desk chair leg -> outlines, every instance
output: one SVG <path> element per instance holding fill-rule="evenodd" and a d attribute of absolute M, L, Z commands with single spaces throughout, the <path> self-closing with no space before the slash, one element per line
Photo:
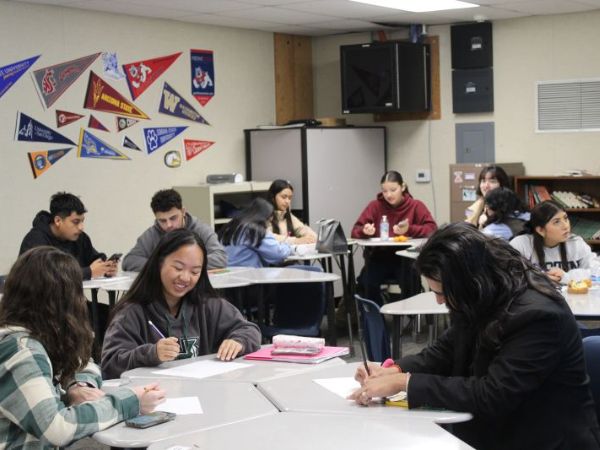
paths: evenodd
<path fill-rule="evenodd" d="M 333 291 L 333 283 L 331 282 L 326 283 L 327 307 L 327 320 L 329 340 L 329 345 L 336 346 L 337 344 L 337 334 L 335 324 L 335 301 Z"/>

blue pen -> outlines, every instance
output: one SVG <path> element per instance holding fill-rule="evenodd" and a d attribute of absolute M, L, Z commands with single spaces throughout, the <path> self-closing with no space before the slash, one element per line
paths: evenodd
<path fill-rule="evenodd" d="M 148 323 L 155 332 L 160 338 L 165 339 L 165 337 L 161 332 L 153 323 L 151 320 L 148 320 Z"/>

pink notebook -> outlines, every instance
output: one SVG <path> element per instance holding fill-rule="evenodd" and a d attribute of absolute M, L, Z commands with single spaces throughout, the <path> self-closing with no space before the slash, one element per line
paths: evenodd
<path fill-rule="evenodd" d="M 289 354 L 279 355 L 272 355 L 271 352 L 274 347 L 268 346 L 269 347 L 264 347 L 255 352 L 245 355 L 243 359 L 254 360 L 273 361 L 314 364 L 322 362 L 335 357 L 346 355 L 350 352 L 347 347 L 337 347 L 325 346 L 321 352 L 315 355 L 293 355 Z"/>

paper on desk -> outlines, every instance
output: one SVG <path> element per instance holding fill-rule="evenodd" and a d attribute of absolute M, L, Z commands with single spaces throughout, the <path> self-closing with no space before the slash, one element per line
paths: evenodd
<path fill-rule="evenodd" d="M 205 360 L 171 368 L 154 371 L 152 373 L 161 375 L 185 377 L 200 379 L 229 372 L 240 369 L 246 368 L 251 366 L 250 364 L 231 362 Z"/>
<path fill-rule="evenodd" d="M 176 445 L 168 448 L 165 450 L 191 450 L 192 448 L 193 447 L 185 446 Z"/>
<path fill-rule="evenodd" d="M 198 397 L 192 396 L 188 397 L 175 397 L 167 398 L 165 402 L 157 406 L 157 410 L 174 413 L 178 415 L 197 414 L 204 414 Z"/>
<path fill-rule="evenodd" d="M 345 399 L 361 386 L 353 377 L 336 377 L 338 378 L 316 379 L 312 380 L 331 392 Z"/>

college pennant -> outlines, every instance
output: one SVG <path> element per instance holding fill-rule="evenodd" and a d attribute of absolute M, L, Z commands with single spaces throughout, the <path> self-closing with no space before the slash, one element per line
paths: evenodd
<path fill-rule="evenodd" d="M 76 121 L 80 119 L 85 116 L 79 114 L 62 110 L 55 110 L 56 118 L 57 128 L 67 125 Z"/>
<path fill-rule="evenodd" d="M 61 134 L 23 113 L 17 112 L 17 123 L 15 131 L 15 140 L 21 141 L 34 142 L 65 143 L 64 144 L 76 145 L 75 143 Z"/>
<path fill-rule="evenodd" d="M 208 50 L 190 49 L 191 65 L 191 88 L 192 94 L 203 107 L 213 98 L 215 92 L 214 82 L 215 78 L 214 69 L 214 56 L 213 51 Z"/>
<path fill-rule="evenodd" d="M 92 134 L 88 131 L 81 129 L 78 147 L 78 157 L 83 158 L 111 159 L 124 160 L 130 160 L 128 157 Z"/>
<path fill-rule="evenodd" d="M 92 115 L 91 114 L 89 120 L 88 124 L 88 128 L 92 128 L 97 129 L 103 131 L 109 131 L 97 118 Z"/>
<path fill-rule="evenodd" d="M 130 118 L 117 116 L 116 119 L 117 128 L 117 132 L 119 132 L 134 125 L 139 122 L 139 120 Z"/>
<path fill-rule="evenodd" d="M 147 153 L 151 154 L 163 145 L 173 139 L 187 128 L 187 126 L 180 127 L 166 127 L 144 128 L 143 130 Z"/>
<path fill-rule="evenodd" d="M 124 136 L 122 145 L 126 148 L 138 151 L 142 151 L 131 139 L 126 136 Z"/>
<path fill-rule="evenodd" d="M 123 67 L 133 101 L 139 96 L 155 81 L 162 75 L 181 54 L 182 52 L 156 58 L 124 64 Z"/>
<path fill-rule="evenodd" d="M 92 71 L 90 71 L 90 74 L 84 106 L 85 108 L 99 111 L 118 114 L 143 119 L 150 119 L 147 115 L 128 100 L 114 88 L 108 84 Z"/>
<path fill-rule="evenodd" d="M 184 145 L 185 151 L 186 161 L 190 160 L 214 144 L 214 141 L 205 141 L 184 139 Z"/>
<path fill-rule="evenodd" d="M 184 99 L 166 82 L 164 82 L 159 108 L 159 112 L 165 114 L 200 123 L 210 125 L 194 108 L 191 104 Z"/>
<path fill-rule="evenodd" d="M 97 53 L 88 56 L 36 70 L 32 74 L 36 89 L 45 108 L 49 108 L 79 77 L 98 57 L 102 53 Z"/>
<path fill-rule="evenodd" d="M 38 177 L 48 170 L 55 163 L 69 152 L 72 148 L 63 148 L 65 149 L 45 150 L 32 152 L 28 152 L 28 158 L 33 174 L 34 179 Z"/>
<path fill-rule="evenodd" d="M 33 57 L 7 65 L 0 68 L 0 99 L 20 78 L 37 60 L 42 55 L 38 55 Z"/>

